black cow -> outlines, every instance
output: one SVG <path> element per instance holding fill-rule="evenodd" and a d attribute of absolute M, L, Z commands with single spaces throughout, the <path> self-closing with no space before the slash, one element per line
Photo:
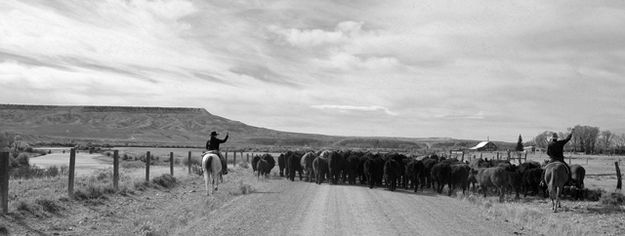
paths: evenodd
<path fill-rule="evenodd" d="M 251 164 L 252 164 L 253 172 L 256 172 L 257 171 L 257 167 L 258 163 L 261 158 L 261 156 L 260 155 L 257 155 L 253 156 Z"/>
<path fill-rule="evenodd" d="M 328 166 L 330 182 L 333 184 L 338 184 L 342 176 L 345 163 L 345 160 L 343 156 L 340 152 L 336 151 L 327 151 Z"/>
<path fill-rule="evenodd" d="M 385 161 L 383 171 L 384 173 L 385 183 L 388 189 L 392 191 L 396 190 L 397 184 L 398 184 L 398 180 L 402 171 L 402 169 L 400 163 L 395 159 L 391 157 Z"/>
<path fill-rule="evenodd" d="M 570 183 L 575 189 L 574 196 L 576 200 L 579 199 L 583 200 L 584 196 L 583 191 L 584 187 L 585 169 L 585 168 L 580 165 L 576 164 L 572 165 L 570 165 L 571 177 Z"/>
<path fill-rule="evenodd" d="M 287 151 L 285 154 L 286 168 L 286 172 L 287 178 L 294 182 L 295 178 L 295 173 L 298 172 L 299 174 L 299 179 L 302 180 L 303 178 L 303 171 L 300 163 L 301 157 L 302 157 L 304 153 L 300 152 Z"/>
<path fill-rule="evenodd" d="M 419 160 L 413 158 L 413 159 L 409 161 L 406 167 L 406 171 L 405 176 L 410 180 L 410 184 L 411 188 L 414 188 L 414 192 L 417 192 L 419 186 L 421 181 L 423 181 L 423 178 L 422 178 L 424 170 L 424 166 L 423 161 Z"/>
<path fill-rule="evenodd" d="M 424 187 L 430 188 L 432 185 L 432 180 L 431 171 L 434 165 L 438 163 L 438 159 L 436 158 L 427 157 L 422 160 L 424 165 L 424 171 L 422 175 L 425 179 L 421 182 L 421 186 Z"/>
<path fill-rule="evenodd" d="M 358 152 L 350 152 L 346 159 L 346 162 L 345 171 L 347 175 L 348 184 L 352 184 L 352 185 L 356 184 L 356 179 L 359 175 L 360 177 L 359 169 L 361 166 L 361 161 L 360 157 L 362 156 L 362 153 Z"/>
<path fill-rule="evenodd" d="M 267 160 L 259 158 L 256 163 L 257 167 L 256 166 L 257 172 L 257 176 L 259 180 L 262 175 L 265 179 L 266 179 L 270 172 L 269 164 Z"/>
<path fill-rule="evenodd" d="M 284 177 L 284 171 L 286 168 L 286 163 L 285 156 L 284 154 L 280 154 L 278 158 L 279 172 L 280 177 Z"/>
<path fill-rule="evenodd" d="M 315 180 L 317 184 L 322 184 L 325 178 L 325 177 L 328 173 L 328 162 L 326 158 L 321 155 L 318 155 L 313 161 L 313 170 L 315 174 Z"/>
<path fill-rule="evenodd" d="M 384 160 L 377 154 L 366 153 L 366 159 L 363 164 L 364 171 L 368 184 L 369 188 L 372 188 L 376 185 L 380 185 L 382 183 L 382 179 L 384 166 Z"/>
<path fill-rule="evenodd" d="M 468 187 L 468 179 L 471 168 L 466 164 L 452 164 L 451 167 L 451 176 L 449 181 L 450 193 L 457 187 L 461 187 L 463 194 L 465 194 L 465 192 Z"/>
<path fill-rule="evenodd" d="M 434 165 L 431 170 L 431 176 L 434 189 L 440 194 L 446 184 L 449 185 L 450 183 L 449 181 L 451 177 L 451 166 L 449 163 L 445 162 L 441 162 Z M 451 195 L 451 188 L 449 188 L 449 193 L 447 194 Z"/>
<path fill-rule="evenodd" d="M 546 188 L 540 187 L 544 173 L 544 170 L 541 168 L 531 168 L 533 169 L 528 169 L 524 171 L 522 178 L 523 186 L 524 197 L 526 197 L 528 192 L 531 191 L 535 194 L 538 195 L 539 192 L 543 192 L 543 196 L 546 196 Z"/>

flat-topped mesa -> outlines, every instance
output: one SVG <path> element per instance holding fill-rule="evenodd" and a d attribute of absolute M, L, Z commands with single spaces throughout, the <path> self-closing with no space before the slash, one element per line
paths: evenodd
<path fill-rule="evenodd" d="M 193 108 L 171 107 L 134 107 L 112 106 L 84 106 L 81 111 L 88 112 L 123 112 L 146 113 L 206 113 L 205 109 L 199 108 Z"/>
<path fill-rule="evenodd" d="M 121 106 L 65 106 L 43 105 L 31 105 L 9 104 L 0 104 L 0 109 L 27 110 L 73 110 L 78 109 L 83 112 L 121 112 L 144 113 L 195 113 L 197 114 L 208 113 L 205 109 L 201 108 L 194 108 L 172 107 L 143 107 Z"/>

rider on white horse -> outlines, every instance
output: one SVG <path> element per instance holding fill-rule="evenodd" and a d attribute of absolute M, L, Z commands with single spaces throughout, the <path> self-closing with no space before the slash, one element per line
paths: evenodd
<path fill-rule="evenodd" d="M 212 131 L 210 135 L 211 136 L 209 140 L 208 140 L 206 144 L 206 148 L 208 152 L 213 153 L 218 155 L 221 161 L 222 165 L 222 174 L 228 174 L 226 161 L 223 157 L 219 151 L 219 145 L 226 142 L 229 136 L 229 133 L 226 133 L 226 137 L 222 140 L 217 138 L 218 133 L 214 131 Z"/>

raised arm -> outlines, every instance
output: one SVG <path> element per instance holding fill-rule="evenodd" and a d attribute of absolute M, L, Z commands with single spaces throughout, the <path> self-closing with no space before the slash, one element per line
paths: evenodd
<path fill-rule="evenodd" d="M 229 136 L 228 132 L 226 136 L 223 140 L 220 140 L 220 143 L 225 143 L 229 137 Z"/>

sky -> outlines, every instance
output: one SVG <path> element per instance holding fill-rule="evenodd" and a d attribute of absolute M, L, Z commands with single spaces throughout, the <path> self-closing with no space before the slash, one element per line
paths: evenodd
<path fill-rule="evenodd" d="M 618 0 L 514 1 L 496 0 L 458 1 L 292 0 L 277 1 L 99 0 L 2 0 L 0 4 L 0 103 L 18 104 L 201 107 L 213 114 L 255 126 L 284 131 L 351 136 L 438 137 L 516 141 L 519 134 L 528 139 L 544 131 L 563 131 L 578 124 L 596 126 L 602 129 L 623 129 L 625 125 L 625 2 Z"/>

